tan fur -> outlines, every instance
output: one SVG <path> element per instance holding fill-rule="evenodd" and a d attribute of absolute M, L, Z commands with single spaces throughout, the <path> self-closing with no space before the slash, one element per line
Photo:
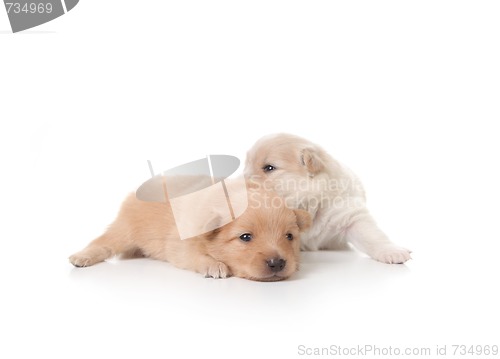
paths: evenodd
<path fill-rule="evenodd" d="M 130 257 L 142 256 L 170 262 L 177 267 L 198 272 L 212 278 L 225 278 L 231 275 L 259 281 L 272 281 L 285 279 L 297 271 L 299 263 L 300 233 L 311 225 L 310 214 L 301 210 L 293 210 L 286 207 L 280 197 L 271 192 L 251 187 L 248 192 L 248 208 L 240 217 L 225 226 L 196 237 L 181 240 L 177 232 L 174 218 L 169 203 L 142 202 L 132 194 L 125 200 L 117 217 L 105 233 L 90 243 L 86 248 L 70 257 L 70 262 L 78 267 L 86 267 L 103 261 L 115 255 Z M 274 273 L 267 262 L 275 257 L 287 260 L 283 270 Z M 244 233 L 250 233 L 253 237 L 251 241 L 245 242 L 238 238 Z M 286 236 L 289 232 L 295 239 L 289 240 Z M 217 213 L 213 213 L 213 219 L 217 220 Z"/>

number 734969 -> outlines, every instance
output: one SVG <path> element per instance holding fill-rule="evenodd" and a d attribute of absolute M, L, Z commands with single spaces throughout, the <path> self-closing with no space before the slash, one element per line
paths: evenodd
<path fill-rule="evenodd" d="M 7 13 L 11 13 L 12 12 L 16 14 L 24 13 L 26 14 L 30 13 L 31 14 L 41 14 L 46 13 L 50 14 L 52 12 L 53 8 L 51 3 L 27 3 L 23 4 L 17 3 L 6 3 Z"/>

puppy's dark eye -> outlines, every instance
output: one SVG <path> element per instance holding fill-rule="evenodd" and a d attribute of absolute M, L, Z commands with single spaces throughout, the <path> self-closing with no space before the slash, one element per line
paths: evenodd
<path fill-rule="evenodd" d="M 293 240 L 294 236 L 293 238 L 293 234 L 289 233 L 288 234 L 287 232 L 286 237 L 288 240 Z"/>
<path fill-rule="evenodd" d="M 252 235 L 249 233 L 245 233 L 243 234 L 239 237 L 242 241 L 243 241 L 247 242 L 251 240 L 252 239 Z"/>
<path fill-rule="evenodd" d="M 266 172 L 270 172 L 276 169 L 276 167 L 272 165 L 266 165 L 263 167 L 263 171 Z"/>

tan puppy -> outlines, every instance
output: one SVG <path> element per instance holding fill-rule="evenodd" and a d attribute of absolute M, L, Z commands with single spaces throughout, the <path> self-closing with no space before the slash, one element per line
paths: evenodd
<path fill-rule="evenodd" d="M 287 134 L 277 134 L 260 138 L 248 152 L 244 176 L 270 190 L 274 190 L 283 197 L 290 208 L 301 208 L 307 210 L 313 218 L 313 223 L 310 229 L 302 235 L 302 249 L 307 250 L 330 249 L 343 248 L 349 242 L 376 260 L 386 263 L 402 263 L 410 259 L 410 251 L 391 242 L 383 231 L 379 229 L 365 205 L 365 193 L 360 181 L 349 169 L 339 163 L 320 147 L 300 137 Z"/>
<path fill-rule="evenodd" d="M 240 217 L 228 224 L 199 236 L 183 240 L 179 238 L 171 208 L 169 203 L 142 202 L 131 194 L 124 202 L 117 218 L 105 233 L 90 243 L 86 248 L 70 257 L 70 262 L 77 267 L 86 267 L 103 261 L 115 255 L 130 257 L 138 254 L 151 258 L 170 262 L 177 267 L 203 273 L 206 277 L 221 278 L 234 276 L 261 281 L 275 281 L 285 279 L 297 271 L 299 265 L 300 233 L 311 225 L 310 214 L 301 210 L 292 210 L 286 207 L 280 197 L 272 192 L 249 188 L 247 193 L 237 194 L 248 197 L 248 208 Z M 216 211 L 208 217 L 217 222 L 218 215 Z M 196 203 L 198 207 L 204 203 Z"/>

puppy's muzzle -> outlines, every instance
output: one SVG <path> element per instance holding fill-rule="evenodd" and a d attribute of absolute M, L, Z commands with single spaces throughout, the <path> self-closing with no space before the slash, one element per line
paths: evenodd
<path fill-rule="evenodd" d="M 281 258 L 272 258 L 268 260 L 267 259 L 266 263 L 270 270 L 274 273 L 280 272 L 281 271 L 285 268 L 286 264 L 286 260 L 285 260 Z"/>

